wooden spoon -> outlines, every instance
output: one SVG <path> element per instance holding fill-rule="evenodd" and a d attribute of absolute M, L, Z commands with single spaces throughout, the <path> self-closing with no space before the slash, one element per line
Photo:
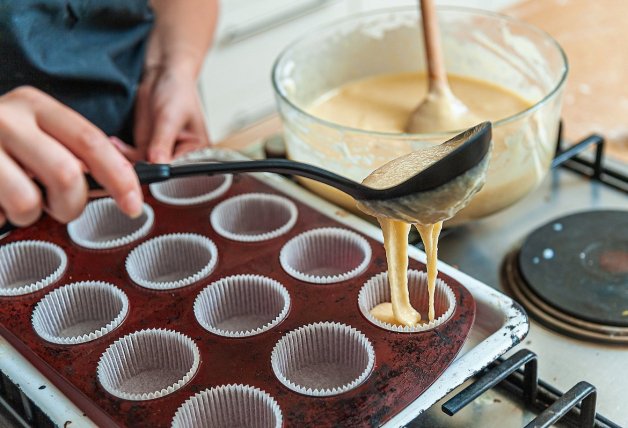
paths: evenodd
<path fill-rule="evenodd" d="M 426 97 L 412 113 L 406 126 L 406 131 L 410 133 L 425 133 L 449 131 L 454 131 L 468 128 L 474 124 L 481 122 L 452 92 L 449 86 L 440 43 L 440 36 L 435 8 L 433 0 L 420 0 L 428 76 L 428 93 Z"/>

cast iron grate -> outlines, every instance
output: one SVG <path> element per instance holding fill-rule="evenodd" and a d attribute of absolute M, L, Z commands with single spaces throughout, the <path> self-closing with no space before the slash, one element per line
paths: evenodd
<path fill-rule="evenodd" d="M 597 394 L 596 389 L 593 385 L 583 381 L 579 382 L 564 394 L 537 377 L 537 355 L 526 349 L 522 349 L 507 359 L 500 358 L 479 374 L 476 381 L 441 406 L 443 411 L 451 417 L 486 391 L 498 385 L 517 396 L 522 397 L 524 404 L 530 408 L 541 412 L 538 416 L 528 423 L 524 428 L 547 428 L 560 421 L 562 425 L 569 427 L 596 428 L 622 428 L 595 411 Z"/>

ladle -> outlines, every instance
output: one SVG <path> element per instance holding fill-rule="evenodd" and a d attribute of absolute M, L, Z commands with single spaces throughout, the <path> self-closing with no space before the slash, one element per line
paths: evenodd
<path fill-rule="evenodd" d="M 327 184 L 344 192 L 358 200 L 368 201 L 389 200 L 432 190 L 449 182 L 479 164 L 486 156 L 490 148 L 491 134 L 491 122 L 483 122 L 457 135 L 443 144 L 457 144 L 456 148 L 444 157 L 437 160 L 426 168 L 405 180 L 391 187 L 380 189 L 374 189 L 331 172 L 308 164 L 282 159 L 188 164 L 178 165 L 138 163 L 134 167 L 141 183 L 146 184 L 160 182 L 173 178 L 224 173 L 251 172 L 270 172 L 297 175 Z M 102 189 L 101 185 L 90 176 L 85 174 L 90 190 Z M 16 228 L 8 222 L 0 228 L 0 236 Z M 403 161 L 403 157 L 397 159 L 396 162 Z"/>

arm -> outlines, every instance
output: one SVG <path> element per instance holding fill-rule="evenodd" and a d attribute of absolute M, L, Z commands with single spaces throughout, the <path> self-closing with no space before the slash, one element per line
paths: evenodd
<path fill-rule="evenodd" d="M 147 71 L 155 67 L 169 68 L 190 78 L 196 80 L 206 53 L 212 40 L 217 18 L 217 0 L 152 0 L 151 3 L 156 15 L 156 22 L 151 37 L 145 63 Z"/>
<path fill-rule="evenodd" d="M 169 162 L 173 157 L 209 144 L 196 83 L 204 59 L 212 39 L 217 17 L 217 0 L 151 0 L 156 16 L 155 25 L 150 37 L 145 62 L 144 75 L 137 94 L 134 136 L 138 150 L 132 155 L 138 158 L 145 158 L 152 162 Z"/>

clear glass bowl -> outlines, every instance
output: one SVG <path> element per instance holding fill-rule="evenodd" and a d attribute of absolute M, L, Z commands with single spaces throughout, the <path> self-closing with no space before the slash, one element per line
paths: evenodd
<path fill-rule="evenodd" d="M 409 7 L 371 12 L 350 17 L 315 31 L 286 48 L 276 61 L 272 75 L 278 108 L 282 119 L 289 158 L 323 167 L 358 181 L 383 164 L 410 151 L 445 141 L 458 133 L 413 134 L 374 132 L 346 127 L 315 117 L 307 112 L 307 108 L 320 96 L 348 82 L 386 73 L 399 73 L 426 70 L 417 8 Z M 554 152 L 558 132 L 563 91 L 568 69 L 566 57 L 558 43 L 546 33 L 528 24 L 500 14 L 457 7 L 445 7 L 438 10 L 446 67 L 449 73 L 491 82 L 514 92 L 530 102 L 531 107 L 493 123 L 494 149 L 485 186 L 476 196 L 449 224 L 461 223 L 489 215 L 513 204 L 535 188 L 548 171 Z M 304 184 L 333 201 L 355 211 L 355 203 L 351 198 L 334 189 L 306 180 Z"/>

